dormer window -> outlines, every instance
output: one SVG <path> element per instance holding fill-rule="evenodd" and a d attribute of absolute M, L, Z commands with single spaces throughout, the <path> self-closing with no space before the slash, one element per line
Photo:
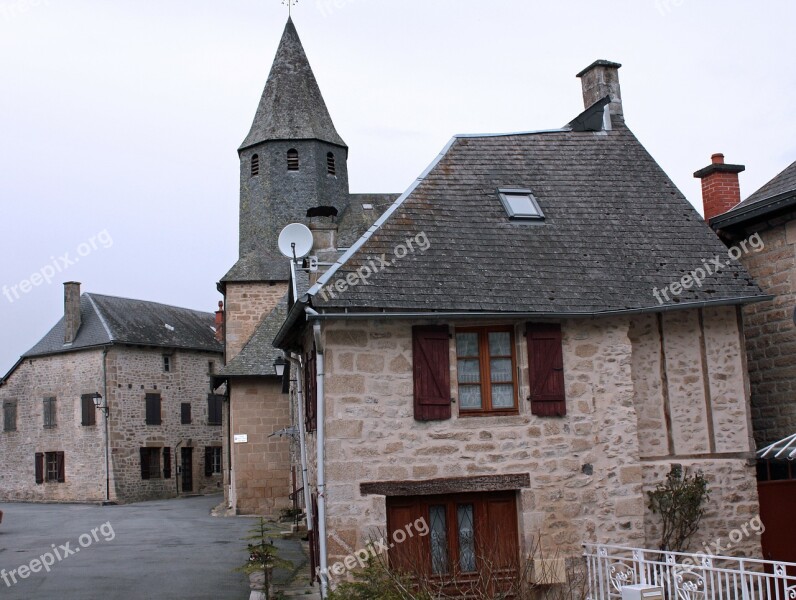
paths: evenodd
<path fill-rule="evenodd" d="M 327 155 L 327 174 L 330 175 L 335 176 L 336 174 L 335 157 L 333 153 L 329 152 Z"/>
<path fill-rule="evenodd" d="M 538 203 L 531 190 L 519 188 L 503 188 L 498 190 L 498 195 L 505 210 L 510 218 L 515 219 L 544 220 L 544 215 Z"/>
<path fill-rule="evenodd" d="M 287 163 L 288 171 L 299 171 L 299 155 L 297 149 L 290 149 L 287 153 Z"/>
<path fill-rule="evenodd" d="M 251 159 L 251 176 L 253 177 L 259 175 L 260 167 L 259 154 L 254 154 Z"/>

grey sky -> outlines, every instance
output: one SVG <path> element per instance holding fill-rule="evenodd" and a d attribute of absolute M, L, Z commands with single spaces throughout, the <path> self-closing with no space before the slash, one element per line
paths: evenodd
<path fill-rule="evenodd" d="M 0 199 L 2 203 L 0 290 L 60 266 L 52 284 L 42 283 L 17 297 L 0 294 L 0 369 L 3 373 L 57 321 L 62 311 L 62 281 L 81 280 L 84 291 L 150 300 L 210 311 L 220 299 L 214 285 L 237 258 L 238 180 L 237 148 L 250 126 L 288 11 L 278 0 L 136 0 L 0 0 Z M 748 167 L 741 177 L 742 196 L 746 197 L 796 158 L 796 121 L 793 117 L 796 4 L 787 1 L 625 0 L 561 2 L 446 0 L 300 0 L 292 15 L 339 133 L 350 147 L 349 166 L 352 192 L 402 192 L 456 133 L 534 130 L 562 126 L 583 109 L 577 72 L 599 57 L 619 62 L 626 122 L 693 204 L 700 204 L 699 182 L 691 177 L 717 151 Z"/>

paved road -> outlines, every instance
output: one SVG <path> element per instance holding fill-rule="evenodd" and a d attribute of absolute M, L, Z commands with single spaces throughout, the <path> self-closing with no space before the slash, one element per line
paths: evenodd
<path fill-rule="evenodd" d="M 249 518 L 218 518 L 210 516 L 210 509 L 222 501 L 221 496 L 207 496 L 118 506 L 15 504 L 1 504 L 4 515 L 0 531 L 0 600 L 244 600 L 249 595 L 248 578 L 232 569 L 246 561 L 245 542 L 241 541 L 255 521 Z M 48 572 L 34 561 L 49 552 L 44 561 L 54 563 Z M 21 579 L 19 568 L 24 565 L 39 571 Z M 16 585 L 9 573 L 16 568 Z"/>

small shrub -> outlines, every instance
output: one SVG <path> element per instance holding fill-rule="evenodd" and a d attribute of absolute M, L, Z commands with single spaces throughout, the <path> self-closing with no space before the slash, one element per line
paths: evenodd
<path fill-rule="evenodd" d="M 650 510 L 661 517 L 662 525 L 659 550 L 667 551 L 685 552 L 691 538 L 697 531 L 705 510 L 705 503 L 710 499 L 707 481 L 700 470 L 692 475 L 686 474 L 681 465 L 673 465 L 664 482 L 658 484 L 654 490 L 648 492 Z"/>

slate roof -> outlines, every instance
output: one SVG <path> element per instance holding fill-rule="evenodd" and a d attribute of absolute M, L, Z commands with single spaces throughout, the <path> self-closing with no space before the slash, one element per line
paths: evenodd
<path fill-rule="evenodd" d="M 347 207 L 339 217 L 338 226 L 338 248 L 350 248 L 357 240 L 401 194 L 350 194 Z M 363 208 L 366 205 L 372 205 L 370 209 Z"/>
<path fill-rule="evenodd" d="M 358 239 L 399 196 L 399 194 L 350 194 L 347 207 L 338 218 L 338 248 L 348 248 Z M 274 247 L 270 249 L 263 249 L 249 253 L 241 257 L 232 268 L 220 280 L 222 284 L 231 282 L 289 281 L 289 261 L 279 252 L 274 239 Z M 364 209 L 363 204 L 371 204 L 373 209 Z"/>
<path fill-rule="evenodd" d="M 287 315 L 287 298 L 283 297 L 274 309 L 264 318 L 240 353 L 233 358 L 227 365 L 218 371 L 216 378 L 251 376 L 275 376 L 273 364 L 277 358 L 283 356 L 283 352 L 275 348 L 272 343 Z"/>
<path fill-rule="evenodd" d="M 612 131 L 576 132 L 566 129 L 535 133 L 455 137 L 417 184 L 387 211 L 384 221 L 362 238 L 318 283 L 332 284 L 384 254 L 393 264 L 344 292 L 320 294 L 318 284 L 310 290 L 313 306 L 321 311 L 368 310 L 516 312 L 544 315 L 588 314 L 634 310 L 655 310 L 691 302 L 737 303 L 764 296 L 740 264 L 732 261 L 702 284 L 660 305 L 652 290 L 664 288 L 718 256 L 727 263 L 727 249 L 620 119 L 614 116 Z M 507 217 L 495 190 L 509 187 L 531 188 L 545 215 L 544 223 L 513 221 Z M 425 234 L 431 247 L 396 260 L 393 250 L 419 234 Z"/>
<path fill-rule="evenodd" d="M 215 352 L 221 353 L 223 348 L 214 335 L 215 314 L 208 313 L 151 302 L 95 294 L 83 293 L 80 298 L 81 326 L 74 342 L 70 345 L 64 345 L 64 317 L 35 345 L 24 354 L 23 358 L 47 355 L 112 344 L 136 345 Z"/>
<path fill-rule="evenodd" d="M 775 177 L 731 210 L 739 209 L 783 193 L 796 191 L 796 161 L 795 161 Z"/>
<path fill-rule="evenodd" d="M 774 213 L 793 209 L 796 204 L 796 160 L 780 173 L 743 201 L 728 211 L 711 219 L 711 226 L 718 228 L 725 228 L 733 226 L 740 226 L 745 223 L 770 216 Z"/>
<path fill-rule="evenodd" d="M 269 140 L 302 139 L 314 139 L 328 142 L 343 147 L 347 147 L 335 128 L 292 20 L 288 19 L 250 131 L 242 144 L 241 149 Z"/>

